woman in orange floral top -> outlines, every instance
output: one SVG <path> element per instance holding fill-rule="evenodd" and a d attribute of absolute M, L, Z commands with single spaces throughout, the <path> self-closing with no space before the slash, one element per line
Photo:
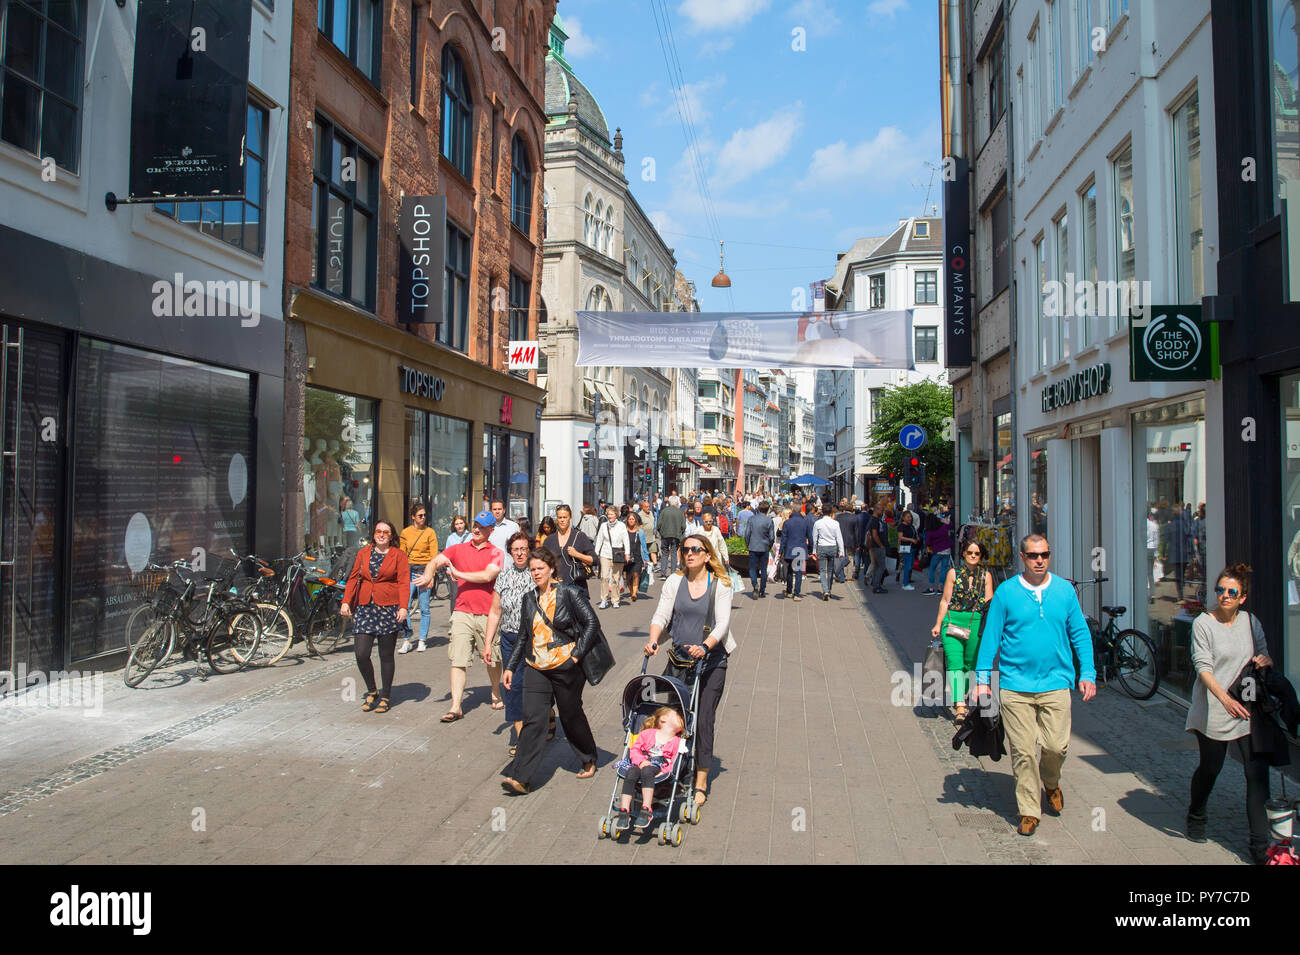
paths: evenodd
<path fill-rule="evenodd" d="M 555 580 L 556 556 L 545 548 L 536 548 L 529 556 L 529 567 L 536 589 L 525 594 L 520 609 L 520 638 L 506 663 L 501 685 L 508 691 L 518 670 L 525 662 L 532 668 L 523 690 L 523 722 L 515 757 L 505 769 L 502 787 L 507 793 L 522 794 L 530 792 L 530 782 L 541 760 L 552 703 L 556 706 L 567 737 L 583 763 L 578 778 L 590 778 L 595 774 L 597 747 L 582 705 L 582 693 L 586 680 L 579 660 L 596 644 L 601 628 L 589 602 L 581 592 Z"/>

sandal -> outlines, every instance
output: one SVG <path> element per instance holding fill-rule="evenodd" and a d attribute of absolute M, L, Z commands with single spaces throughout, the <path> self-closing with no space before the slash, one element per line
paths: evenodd
<path fill-rule="evenodd" d="M 515 757 L 516 755 L 517 745 L 512 745 L 508 747 L 508 756 Z"/>
<path fill-rule="evenodd" d="M 450 711 L 441 718 L 440 722 L 445 724 L 454 722 L 463 719 L 464 717 L 463 713 L 458 713 L 454 711 Z"/>
<path fill-rule="evenodd" d="M 511 778 L 502 778 L 501 787 L 505 793 L 515 795 L 524 795 L 529 793 L 529 787 Z"/>
<path fill-rule="evenodd" d="M 696 787 L 694 790 L 695 800 L 695 804 L 697 807 L 701 807 L 707 802 L 708 794 L 706 790 Z M 701 796 L 705 797 L 703 799 L 697 798 Z"/>
<path fill-rule="evenodd" d="M 390 707 L 390 702 L 388 698 L 381 697 L 374 709 L 374 712 L 379 713 L 385 713 L 389 711 Z"/>
<path fill-rule="evenodd" d="M 958 725 L 963 724 L 967 717 L 968 711 L 965 706 L 960 706 L 955 710 L 954 723 Z"/>
<path fill-rule="evenodd" d="M 494 699 L 491 703 L 491 710 L 500 710 L 505 708 L 505 704 L 503 700 L 499 699 Z"/>
<path fill-rule="evenodd" d="M 593 762 L 582 769 L 576 776 L 580 779 L 592 778 L 596 772 L 596 764 Z"/>
<path fill-rule="evenodd" d="M 368 712 L 375 709 L 379 694 L 378 690 L 366 692 L 362 707 L 362 711 Z"/>

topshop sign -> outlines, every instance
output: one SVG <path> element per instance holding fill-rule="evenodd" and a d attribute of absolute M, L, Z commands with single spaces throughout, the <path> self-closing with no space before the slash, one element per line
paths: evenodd
<path fill-rule="evenodd" d="M 1042 411 L 1047 412 L 1084 400 L 1110 392 L 1111 388 L 1111 363 L 1099 363 L 1083 369 L 1044 388 L 1042 394 Z"/>

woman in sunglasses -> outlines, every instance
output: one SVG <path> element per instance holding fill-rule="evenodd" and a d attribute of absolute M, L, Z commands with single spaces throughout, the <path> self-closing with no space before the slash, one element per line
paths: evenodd
<path fill-rule="evenodd" d="M 659 653 L 659 642 L 666 628 L 670 639 L 669 660 L 665 674 L 685 680 L 692 669 L 701 684 L 695 732 L 696 760 L 694 803 L 701 807 L 707 799 L 708 779 L 712 761 L 716 709 L 724 688 L 728 657 L 737 647 L 729 629 L 732 595 L 730 574 L 703 534 L 692 533 L 682 540 L 679 554 L 683 569 L 666 579 L 650 628 L 650 640 L 643 649 L 647 657 Z"/>
<path fill-rule="evenodd" d="M 1243 563 L 1232 564 L 1221 572 L 1214 588 L 1218 604 L 1213 610 L 1201 613 L 1193 622 L 1191 656 L 1197 675 L 1185 728 L 1196 736 L 1201 760 L 1191 780 L 1191 795 L 1186 822 L 1186 833 L 1189 841 L 1206 842 L 1207 800 L 1230 749 L 1243 765 L 1246 781 L 1246 805 L 1250 834 L 1250 851 L 1254 862 L 1262 864 L 1270 839 L 1265 805 L 1269 797 L 1268 760 L 1253 753 L 1249 709 L 1227 692 L 1250 661 L 1262 667 L 1272 666 L 1259 620 L 1244 610 L 1250 583 L 1251 568 Z"/>
<path fill-rule="evenodd" d="M 933 637 L 942 638 L 948 680 L 955 711 L 955 722 L 959 724 L 965 720 L 967 713 L 966 700 L 969 674 L 974 670 L 978 651 L 981 619 L 984 610 L 993 597 L 992 575 L 983 565 L 985 554 L 981 543 L 971 540 L 962 550 L 962 566 L 947 572 L 936 623 L 931 631 Z"/>
<path fill-rule="evenodd" d="M 374 544 L 360 549 L 348 579 L 340 610 L 343 617 L 354 617 L 352 628 L 357 665 L 367 686 L 362 711 L 388 712 L 395 669 L 395 651 L 398 632 L 403 629 L 410 595 L 411 577 L 407 554 L 394 543 L 395 529 L 389 521 L 376 521 L 372 533 Z M 382 692 L 376 688 L 371 652 L 378 640 L 383 685 Z"/>

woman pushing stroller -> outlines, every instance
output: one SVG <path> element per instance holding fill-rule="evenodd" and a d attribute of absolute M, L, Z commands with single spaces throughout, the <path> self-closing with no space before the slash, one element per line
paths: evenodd
<path fill-rule="evenodd" d="M 694 738 L 696 775 L 694 783 L 694 804 L 701 807 L 706 801 L 712 759 L 716 710 L 725 685 L 727 660 L 737 646 L 729 628 L 732 595 L 730 575 L 705 536 L 696 533 L 685 536 L 680 545 L 681 570 L 666 579 L 650 628 L 650 642 L 643 648 L 647 657 L 659 653 L 661 636 L 667 631 L 671 641 L 666 675 L 685 681 L 692 678 L 698 680 L 699 699 Z"/>

